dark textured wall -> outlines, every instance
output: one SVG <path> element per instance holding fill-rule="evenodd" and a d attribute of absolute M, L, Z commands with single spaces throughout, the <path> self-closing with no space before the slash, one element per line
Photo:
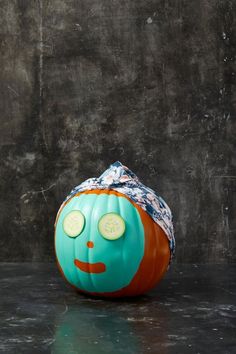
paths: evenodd
<path fill-rule="evenodd" d="M 0 0 L 0 7 L 0 108 L 1 129 L 0 146 L 1 161 L 0 248 L 0 260 L 53 260 L 53 225 L 57 209 L 72 187 L 89 177 L 97 176 L 112 162 L 119 160 L 130 167 L 144 183 L 157 190 L 167 201 L 174 213 L 177 246 L 176 261 L 181 262 L 227 262 L 236 260 L 236 203 L 235 112 L 236 98 L 235 75 L 236 37 L 236 1 L 220 0 L 184 0 L 180 1 L 154 0 L 37 0 Z"/>

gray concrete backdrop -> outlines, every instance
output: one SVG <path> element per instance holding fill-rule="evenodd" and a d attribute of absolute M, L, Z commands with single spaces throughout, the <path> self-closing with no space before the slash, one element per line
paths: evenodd
<path fill-rule="evenodd" d="M 177 245 L 176 262 L 232 262 L 236 260 L 236 172 L 235 143 L 236 124 L 235 117 L 236 98 L 235 71 L 236 43 L 236 1 L 220 0 L 138 0 L 0 0 L 0 117 L 1 121 L 0 150 L 1 158 L 0 181 L 1 190 L 0 209 L 0 261 L 30 260 L 37 261 L 54 259 L 53 246 L 53 225 L 56 213 L 63 199 L 73 187 L 89 177 L 97 176 L 112 162 L 119 160 L 130 167 L 141 179 L 166 199 L 174 214 Z"/>

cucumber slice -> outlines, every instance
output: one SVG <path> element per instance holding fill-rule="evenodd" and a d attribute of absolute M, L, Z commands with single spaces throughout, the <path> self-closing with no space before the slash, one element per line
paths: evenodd
<path fill-rule="evenodd" d="M 115 213 L 107 213 L 101 217 L 98 223 L 98 229 L 101 234 L 105 239 L 110 240 L 116 240 L 122 236 L 125 232 L 125 222 L 124 220 L 119 214 Z"/>
<path fill-rule="evenodd" d="M 75 237 L 79 235 L 83 230 L 85 223 L 85 218 L 81 211 L 75 210 L 73 210 L 66 215 L 63 222 L 63 228 L 66 234 L 70 237 Z"/>

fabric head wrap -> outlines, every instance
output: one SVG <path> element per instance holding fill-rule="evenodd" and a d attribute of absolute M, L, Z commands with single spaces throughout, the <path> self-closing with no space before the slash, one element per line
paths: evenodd
<path fill-rule="evenodd" d="M 99 189 L 112 189 L 124 194 L 137 204 L 150 215 L 153 220 L 163 229 L 169 241 L 171 254 L 173 256 L 175 248 L 175 243 L 172 214 L 170 209 L 164 200 L 159 196 L 150 188 L 143 185 L 135 174 L 127 167 L 118 161 L 110 165 L 110 166 L 99 178 L 90 178 L 74 188 L 65 200 L 69 200 L 74 194 L 88 190 Z"/>

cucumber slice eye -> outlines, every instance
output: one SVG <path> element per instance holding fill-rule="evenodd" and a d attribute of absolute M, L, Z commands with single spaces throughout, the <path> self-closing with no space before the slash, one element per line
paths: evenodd
<path fill-rule="evenodd" d="M 98 223 L 98 229 L 101 234 L 105 239 L 110 240 L 116 240 L 122 236 L 125 232 L 125 222 L 123 218 L 119 215 L 116 213 L 107 213 L 101 217 Z"/>
<path fill-rule="evenodd" d="M 66 215 L 63 222 L 63 228 L 66 234 L 70 237 L 75 237 L 79 235 L 83 230 L 85 223 L 85 218 L 81 211 L 75 210 L 73 210 Z"/>

